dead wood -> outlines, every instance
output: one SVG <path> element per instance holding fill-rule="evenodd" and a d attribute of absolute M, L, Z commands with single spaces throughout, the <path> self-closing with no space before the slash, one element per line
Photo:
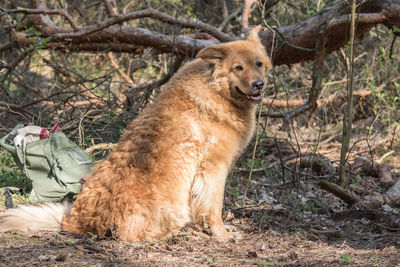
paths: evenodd
<path fill-rule="evenodd" d="M 125 81 L 126 82 L 128 83 L 130 87 L 135 87 L 135 84 L 129 76 L 124 72 L 123 71 L 120 67 L 115 60 L 113 55 L 112 52 L 108 52 L 107 55 L 108 59 L 109 59 L 111 64 L 113 67 Z"/>
<path fill-rule="evenodd" d="M 300 23 L 293 25 L 281 27 L 276 29 L 278 33 L 277 48 L 275 48 L 274 65 L 291 64 L 313 59 L 315 56 L 315 48 L 321 28 L 327 29 L 329 40 L 326 45 L 326 52 L 330 53 L 344 46 L 349 40 L 350 9 L 347 1 L 343 1 L 337 0 L 311 17 Z M 359 16 L 357 17 L 355 39 L 363 39 L 373 26 L 380 23 L 385 25 L 389 28 L 400 27 L 400 1 L 395 0 L 383 1 L 373 1 L 364 1 L 358 10 Z M 260 35 L 268 51 L 270 51 L 270 46 L 273 36 L 272 32 L 264 31 Z"/>
<path fill-rule="evenodd" d="M 262 102 L 264 104 L 262 105 L 270 106 L 270 105 L 276 108 L 291 108 L 300 106 L 306 104 L 306 101 L 301 99 L 283 100 L 279 100 L 271 98 L 264 98 Z M 328 104 L 330 104 L 347 98 L 347 94 L 345 93 L 341 93 L 343 94 L 337 94 L 331 95 L 322 99 L 317 100 L 316 104 L 318 108 Z M 367 96 L 371 95 L 378 91 L 372 91 L 360 90 L 362 91 L 357 91 L 352 94 L 358 98 L 363 99 Z"/>
<path fill-rule="evenodd" d="M 323 189 L 333 194 L 341 199 L 351 208 L 357 208 L 378 209 L 384 205 L 388 205 L 392 207 L 400 207 L 400 180 L 397 181 L 385 194 L 381 195 L 368 195 L 363 197 L 362 199 L 358 196 L 350 192 L 346 189 L 334 183 L 330 182 L 326 180 L 319 180 L 319 186 Z"/>
<path fill-rule="evenodd" d="M 390 200 L 393 206 L 400 207 L 400 180 L 398 180 L 387 192 L 386 194 L 387 196 Z"/>
<path fill-rule="evenodd" d="M 99 143 L 101 144 L 96 144 L 86 149 L 85 148 L 85 152 L 88 154 L 92 154 L 95 150 L 112 150 L 116 148 L 117 144 L 109 143 Z"/>
<path fill-rule="evenodd" d="M 378 170 L 377 163 L 372 161 L 372 160 L 365 156 L 360 156 L 362 157 L 357 158 L 354 163 L 352 167 L 352 169 L 353 171 L 362 175 L 369 175 L 374 177 L 378 177 Z"/>
<path fill-rule="evenodd" d="M 139 53 L 142 47 L 150 47 L 160 53 L 173 53 L 188 56 L 193 56 L 201 49 L 207 46 L 218 43 L 218 40 L 224 42 L 237 39 L 222 32 L 215 27 L 197 20 L 190 20 L 179 19 L 151 8 L 113 16 L 99 23 L 83 27 L 74 23 L 71 17 L 65 10 L 50 10 L 44 5 L 44 1 L 32 0 L 32 9 L 7 9 L 1 8 L 0 16 L 7 14 L 20 13 L 29 14 L 16 29 L 21 35 L 11 38 L 11 41 L 0 44 L 0 51 L 4 51 L 17 43 L 21 47 L 28 47 L 30 42 L 23 32 L 26 27 L 33 27 L 41 33 L 41 37 L 48 40 L 47 45 L 41 49 L 56 49 L 74 51 L 102 51 L 106 48 L 114 52 L 122 52 Z M 337 0 L 306 20 L 293 25 L 285 26 L 274 29 L 277 33 L 277 39 L 273 42 L 274 34 L 270 31 L 262 31 L 260 36 L 265 47 L 268 52 L 272 50 L 271 45 L 275 42 L 273 61 L 276 65 L 297 63 L 316 58 L 315 49 L 321 29 L 325 29 L 327 40 L 325 47 L 326 53 L 330 53 L 344 46 L 348 40 L 347 28 L 350 21 L 348 2 L 341 0 Z M 400 0 L 371 0 L 363 2 L 358 11 L 356 39 L 362 39 L 375 24 L 383 24 L 392 29 L 400 26 Z M 172 36 L 137 27 L 125 26 L 124 22 L 141 18 L 150 18 L 186 28 L 197 29 L 216 38 L 217 40 L 206 40 Z M 61 15 L 69 22 L 71 28 L 56 25 L 48 15 Z M 6 29 L 11 27 L 6 24 L 0 26 Z"/>
<path fill-rule="evenodd" d="M 330 161 L 326 158 L 321 155 L 317 154 L 312 154 L 302 157 L 299 163 L 299 167 L 303 169 L 307 168 L 311 169 L 315 173 L 319 175 L 322 175 L 333 174 L 335 171 Z"/>
<path fill-rule="evenodd" d="M 391 167 L 385 164 L 380 164 L 364 156 L 360 156 L 362 157 L 357 158 L 354 163 L 352 167 L 353 171 L 360 174 L 366 174 L 375 177 L 379 177 L 381 183 L 385 184 L 386 185 L 393 185 L 393 180 L 391 172 Z"/>
<path fill-rule="evenodd" d="M 242 27 L 243 29 L 247 29 L 249 26 L 249 19 L 251 11 L 251 9 L 252 5 L 257 1 L 255 0 L 244 0 L 244 5 L 242 15 L 242 22 L 241 20 Z"/>
<path fill-rule="evenodd" d="M 323 189 L 333 194 L 343 200 L 348 206 L 352 206 L 361 201 L 361 200 L 358 196 L 351 193 L 342 187 L 334 183 L 324 180 L 320 180 L 319 182 L 319 186 Z"/>
<path fill-rule="evenodd" d="M 393 180 L 391 172 L 391 167 L 385 164 L 379 164 L 378 167 L 378 173 L 380 180 L 380 182 L 384 184 L 388 184 L 393 183 Z"/>
<path fill-rule="evenodd" d="M 235 40 L 239 37 L 228 35 L 217 28 L 201 21 L 193 19 L 184 19 L 164 13 L 150 7 L 142 10 L 118 14 L 110 1 L 104 1 L 103 5 L 109 17 L 105 19 L 99 14 L 97 23 L 80 26 L 66 10 L 54 9 L 48 9 L 44 1 L 36 0 L 31 0 L 31 8 L 4 9 L 0 5 L 0 17 L 6 17 L 5 22 L 0 23 L 0 28 L 11 33 L 0 46 L 0 51 L 13 50 L 16 46 L 23 51 L 15 60 L 4 66 L 7 70 L 7 75 L 26 57 L 35 49 L 51 49 L 69 52 L 80 52 L 84 51 L 99 52 L 126 52 L 134 54 L 141 53 L 147 48 L 151 48 L 153 53 L 166 53 L 181 57 L 194 57 L 199 50 L 210 45 Z M 348 28 L 350 21 L 350 11 L 347 1 L 337 0 L 302 22 L 292 25 L 275 28 L 260 32 L 260 37 L 268 53 L 273 50 L 272 60 L 275 65 L 284 64 L 288 65 L 314 59 L 313 83 L 307 100 L 287 102 L 286 105 L 281 101 L 264 100 L 264 104 L 279 107 L 294 107 L 289 111 L 285 113 L 281 111 L 269 112 L 268 117 L 285 118 L 289 121 L 293 117 L 308 111 L 313 111 L 324 102 L 318 99 L 322 91 L 323 63 L 326 55 L 344 46 L 349 40 Z M 362 2 L 358 10 L 356 39 L 362 39 L 374 25 L 383 24 L 391 29 L 398 28 L 400 24 L 400 0 L 370 0 Z M 166 34 L 138 27 L 132 26 L 126 22 L 146 18 L 183 28 L 196 30 L 196 34 L 187 35 Z M 131 92 L 142 90 L 148 92 L 168 81 L 173 72 L 166 75 L 156 82 L 135 86 L 131 79 L 123 74 L 118 66 L 114 65 L 124 80 L 128 81 L 132 89 L 128 89 L 126 94 L 128 106 L 132 106 Z M 243 12 L 242 23 L 245 29 L 248 25 L 248 19 L 251 7 L 256 1 L 246 0 Z M 14 14 L 25 14 L 24 19 L 18 24 L 13 24 L 9 17 Z M 58 25 L 52 20 L 52 16 L 61 16 L 68 22 Z M 28 28 L 32 28 L 39 33 L 33 40 L 29 35 Z M 87 91 L 88 96 L 95 97 L 91 92 Z M 73 78 L 69 75 L 68 79 L 73 83 Z"/>
<path fill-rule="evenodd" d="M 318 33 L 316 42 L 315 51 L 315 56 L 313 68 L 312 80 L 312 84 L 310 92 L 307 100 L 303 105 L 296 107 L 292 109 L 286 113 L 279 112 L 268 112 L 267 116 L 271 117 L 280 118 L 285 118 L 287 122 L 292 120 L 290 119 L 302 113 L 310 110 L 313 111 L 317 106 L 317 101 L 322 90 L 323 69 L 326 53 L 326 49 L 328 38 L 327 30 L 329 29 L 323 29 Z"/>

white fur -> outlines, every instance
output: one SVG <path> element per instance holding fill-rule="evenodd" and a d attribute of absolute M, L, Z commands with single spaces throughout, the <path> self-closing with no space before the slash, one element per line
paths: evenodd
<path fill-rule="evenodd" d="M 47 203 L 40 205 L 22 205 L 17 207 L 13 209 L 9 209 L 2 213 L 0 213 L 0 232 L 15 231 L 27 232 L 32 231 L 38 230 L 59 231 L 61 230 L 61 224 L 63 216 L 70 211 L 72 205 L 67 202 L 62 203 Z"/>

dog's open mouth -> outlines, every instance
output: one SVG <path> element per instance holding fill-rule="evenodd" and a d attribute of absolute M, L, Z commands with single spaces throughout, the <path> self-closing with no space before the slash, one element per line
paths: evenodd
<path fill-rule="evenodd" d="M 258 104 L 262 102 L 262 97 L 260 93 L 258 93 L 250 95 L 246 94 L 243 92 L 237 87 L 236 88 L 237 92 L 242 96 L 246 98 L 249 102 L 256 104 Z"/>

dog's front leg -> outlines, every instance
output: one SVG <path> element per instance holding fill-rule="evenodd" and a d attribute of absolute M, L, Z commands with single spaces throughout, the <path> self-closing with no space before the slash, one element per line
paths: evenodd
<path fill-rule="evenodd" d="M 195 222 L 199 224 L 202 223 L 204 217 L 208 224 L 215 238 L 222 241 L 226 241 L 239 236 L 226 230 L 222 218 L 222 211 L 224 192 L 225 182 L 228 170 L 227 165 L 219 166 L 212 165 L 212 168 L 203 169 L 195 178 L 192 189 L 192 214 Z"/>

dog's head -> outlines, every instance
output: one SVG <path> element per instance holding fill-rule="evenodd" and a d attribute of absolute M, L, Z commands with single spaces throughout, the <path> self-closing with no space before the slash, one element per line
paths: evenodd
<path fill-rule="evenodd" d="M 222 92 L 227 95 L 234 101 L 238 103 L 247 102 L 257 104 L 262 101 L 261 92 L 264 88 L 265 84 L 265 74 L 271 67 L 271 63 L 259 38 L 258 33 L 261 27 L 257 25 L 250 33 L 247 39 L 242 41 L 231 42 L 205 48 L 198 53 L 197 57 L 209 63 L 214 65 L 214 70 L 219 72 L 220 76 L 227 78 L 229 92 Z"/>

